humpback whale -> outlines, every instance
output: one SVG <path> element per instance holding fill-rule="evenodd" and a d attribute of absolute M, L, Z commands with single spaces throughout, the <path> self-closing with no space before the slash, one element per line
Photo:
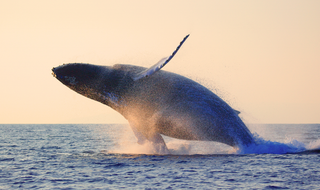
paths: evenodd
<path fill-rule="evenodd" d="M 166 71 L 161 70 L 174 56 L 189 36 L 188 34 L 180 43 L 174 52 L 168 57 L 162 59 L 150 68 L 146 68 L 132 65 L 118 64 L 111 66 L 105 66 L 81 63 L 72 63 L 66 64 L 53 68 L 53 76 L 65 85 L 80 94 L 109 106 L 127 119 L 131 128 L 135 135 L 139 144 L 143 144 L 147 142 L 151 142 L 154 148 L 155 153 L 169 153 L 168 149 L 163 139 L 162 135 L 179 139 L 203 141 L 214 141 L 226 144 L 236 148 L 240 148 L 255 143 L 251 133 L 246 126 L 238 116 L 239 112 L 233 109 L 224 101 L 210 90 L 198 83 L 184 76 Z"/>

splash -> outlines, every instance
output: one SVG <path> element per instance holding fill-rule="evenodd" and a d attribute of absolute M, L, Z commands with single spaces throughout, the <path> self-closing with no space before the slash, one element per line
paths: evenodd
<path fill-rule="evenodd" d="M 298 153 L 311 150 L 320 150 L 320 139 L 309 142 L 302 142 L 300 138 L 293 138 L 292 135 L 286 136 L 286 132 L 280 134 L 277 140 L 275 137 L 273 129 L 268 126 L 269 130 L 263 131 L 265 129 L 259 125 L 259 133 L 253 133 L 256 144 L 247 147 L 243 147 L 236 149 L 229 146 L 225 144 L 211 141 L 190 141 L 177 139 L 164 136 L 163 137 L 171 155 L 202 155 L 225 154 L 283 154 Z M 123 130 L 121 135 L 114 139 L 116 145 L 112 147 L 108 151 L 104 151 L 108 153 L 125 154 L 146 154 L 151 155 L 158 154 L 154 148 L 151 142 L 142 145 L 138 144 L 136 139 L 131 129 L 126 126 L 127 130 Z M 278 127 L 278 132 L 280 130 Z M 269 131 L 273 131 L 272 133 Z"/>
<path fill-rule="evenodd" d="M 116 146 L 113 147 L 113 149 L 109 150 L 108 153 L 125 154 L 159 154 L 154 147 L 152 143 L 153 142 L 147 142 L 143 144 L 138 144 L 136 139 L 128 132 L 123 134 Z M 176 140 L 178 141 L 172 140 L 174 141 L 170 140 L 166 143 L 168 148 L 170 152 L 170 154 L 179 155 L 190 155 L 191 150 L 191 146 L 190 143 L 186 142 L 181 142 L 181 140 Z"/>
<path fill-rule="evenodd" d="M 173 155 L 199 155 L 224 154 L 228 154 L 235 153 L 235 150 L 229 146 L 221 144 L 222 143 L 208 142 L 197 142 L 193 141 L 187 142 L 188 141 L 183 142 L 183 140 L 174 139 L 169 142 L 166 143 L 170 153 L 168 154 Z M 159 155 L 159 154 L 154 148 L 151 142 L 148 142 L 142 145 L 136 143 L 132 143 L 124 144 L 122 143 L 115 147 L 111 150 L 107 151 L 108 153 L 125 154 L 147 154 L 152 155 L 156 154 Z M 163 155 L 165 154 L 160 154 Z"/>
<path fill-rule="evenodd" d="M 279 154 L 294 153 L 301 152 L 306 150 L 306 148 L 305 144 L 294 139 L 290 140 L 286 140 L 289 142 L 285 143 L 277 142 L 269 140 L 266 140 L 261 137 L 256 133 L 254 133 L 254 139 L 256 143 L 249 146 L 238 149 L 236 153 L 239 154 Z"/>
<path fill-rule="evenodd" d="M 206 154 L 204 155 L 213 154 L 228 154 L 236 152 L 232 147 L 224 144 L 211 141 L 191 141 L 183 140 L 172 138 L 165 136 L 163 136 L 164 139 L 171 155 L 183 155 Z M 119 154 L 146 154 L 151 155 L 158 154 L 154 148 L 151 142 L 148 142 L 142 145 L 138 144 L 136 138 L 131 129 L 127 124 L 123 126 L 117 126 L 117 130 L 114 133 L 110 134 L 113 138 L 112 140 L 114 145 L 112 147 L 108 147 L 108 150 L 103 150 L 104 153 Z M 120 130 L 122 135 L 115 135 L 120 134 Z M 107 133 L 103 135 L 108 135 Z"/>
<path fill-rule="evenodd" d="M 318 140 L 310 142 L 310 143 L 306 145 L 306 148 L 309 150 L 313 150 L 320 149 L 320 139 L 318 139 Z"/>
<path fill-rule="evenodd" d="M 123 154 L 158 154 L 155 150 L 151 143 L 146 143 L 142 145 L 135 143 L 125 144 L 121 143 L 121 144 L 108 151 L 108 153 Z"/>
<path fill-rule="evenodd" d="M 190 141 L 177 139 L 163 136 L 170 153 L 170 155 L 195 155 L 199 154 L 203 155 L 222 154 L 230 154 L 235 153 L 235 149 L 229 146 L 224 144 L 211 141 Z M 142 145 L 138 144 L 136 139 L 134 135 L 133 135 L 131 131 L 127 131 L 121 135 L 123 136 L 118 139 L 116 145 L 112 148 L 104 152 L 116 154 L 145 154 L 152 155 L 159 154 L 155 149 L 152 144 L 152 142 L 148 142 Z"/>
<path fill-rule="evenodd" d="M 298 153 L 310 150 L 315 150 L 320 149 L 320 140 L 315 141 L 305 144 L 301 142 L 294 139 L 289 140 L 285 143 L 266 140 L 259 136 L 260 135 L 255 134 L 254 139 L 256 140 L 257 144 L 242 148 L 236 149 L 224 144 L 213 142 L 206 142 L 186 141 L 174 139 L 167 142 L 167 146 L 170 152 L 170 155 L 202 155 L 225 154 L 283 154 Z M 129 143 L 122 143 L 107 152 L 109 153 L 124 154 L 146 154 L 151 155 L 158 154 L 151 143 L 146 143 L 142 145 L 133 142 Z"/>
<path fill-rule="evenodd" d="M 320 149 L 320 140 L 315 137 L 311 137 L 308 131 L 313 131 L 315 128 L 311 125 L 295 124 L 252 124 L 247 127 L 253 132 L 253 137 L 256 143 L 250 146 L 241 148 L 235 152 L 238 154 L 284 154 L 309 152 L 316 151 Z M 314 139 L 311 141 L 308 139 Z"/>

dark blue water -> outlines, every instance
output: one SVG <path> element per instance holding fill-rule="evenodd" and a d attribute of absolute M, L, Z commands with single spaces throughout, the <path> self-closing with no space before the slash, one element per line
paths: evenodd
<path fill-rule="evenodd" d="M 251 149 L 249 154 L 240 150 L 234 150 L 226 145 L 210 142 L 191 142 L 165 138 L 169 149 L 174 154 L 170 155 L 156 155 L 152 154 L 150 147 L 137 145 L 128 125 L 114 125 L 107 124 L 103 125 L 0 125 L 0 189 L 121 189 L 269 189 L 320 189 L 320 153 L 304 154 L 284 154 L 275 149 L 283 144 L 293 147 L 297 150 L 319 148 L 320 142 L 320 125 L 253 125 L 249 127 L 261 137 L 256 137 L 266 143 L 262 151 L 271 153 L 261 154 L 261 150 Z"/>

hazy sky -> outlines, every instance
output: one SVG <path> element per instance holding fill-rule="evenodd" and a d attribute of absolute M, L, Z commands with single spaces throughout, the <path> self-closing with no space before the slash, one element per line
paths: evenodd
<path fill-rule="evenodd" d="M 11 0 L 9 1 L 0 1 L 0 62 L 1 66 L 0 83 L 1 90 L 0 109 L 0 123 L 122 123 L 126 122 L 122 116 L 107 106 L 84 97 L 69 89 L 51 75 L 51 68 L 65 63 L 82 62 L 103 65 L 112 65 L 118 63 L 139 65 L 147 67 L 152 65 L 162 58 L 170 55 L 185 35 L 190 34 L 189 38 L 171 62 L 162 69 L 184 75 L 200 82 L 214 91 L 235 109 L 239 110 L 244 121 L 248 123 L 320 123 L 320 1 L 271 0 L 261 1 L 224 1 L 188 1 L 184 0 L 156 1 L 97 1 L 64 0 L 60 1 L 19 1 Z"/>

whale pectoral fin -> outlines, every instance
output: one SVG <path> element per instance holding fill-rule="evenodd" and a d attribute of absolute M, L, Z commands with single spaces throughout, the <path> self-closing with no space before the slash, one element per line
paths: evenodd
<path fill-rule="evenodd" d="M 138 74 L 134 77 L 134 81 L 136 81 L 142 78 L 147 77 L 151 75 L 161 69 L 166 64 L 170 61 L 169 58 L 170 57 L 164 57 L 166 58 L 162 58 L 161 60 L 151 67 L 145 70 Z"/>
<path fill-rule="evenodd" d="M 148 77 L 149 76 L 160 70 L 162 68 L 173 58 L 180 48 L 185 41 L 189 36 L 188 34 L 180 43 L 179 45 L 173 53 L 168 57 L 162 58 L 161 60 L 151 67 L 145 70 L 140 73 L 139 73 L 134 77 L 133 78 L 134 81 L 136 81 L 142 78 Z"/>
<path fill-rule="evenodd" d="M 138 124 L 134 124 L 134 122 L 129 122 L 133 132 L 137 139 L 137 143 L 141 145 L 142 145 L 148 142 L 151 142 L 152 145 L 155 153 L 160 154 L 169 154 L 169 151 L 162 136 L 160 134 L 156 133 L 149 133 L 147 138 L 138 128 Z"/>
<path fill-rule="evenodd" d="M 168 154 L 170 153 L 167 147 L 163 138 L 160 134 L 156 133 L 151 136 L 149 140 L 152 142 L 153 148 L 154 148 L 156 153 L 161 154 Z"/>
<path fill-rule="evenodd" d="M 129 122 L 131 128 L 133 132 L 137 139 L 137 143 L 141 145 L 145 143 L 146 141 L 147 143 L 147 138 L 141 133 L 133 123 Z"/>

